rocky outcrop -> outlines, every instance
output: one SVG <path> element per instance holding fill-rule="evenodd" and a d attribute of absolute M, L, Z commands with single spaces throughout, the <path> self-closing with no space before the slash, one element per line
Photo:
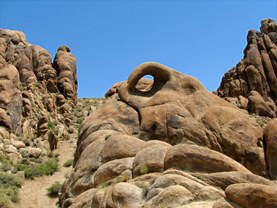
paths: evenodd
<path fill-rule="evenodd" d="M 266 163 L 267 147 L 271 140 L 270 133 L 263 142 L 263 129 L 243 110 L 207 91 L 201 83 L 193 77 L 182 74 L 159 63 L 147 62 L 134 69 L 127 80 L 114 85 L 105 95 L 110 98 L 100 107 L 88 116 L 80 125 L 80 133 L 74 160 L 74 169 L 68 175 L 63 184 L 60 196 L 60 204 L 64 207 L 78 207 L 84 205 L 88 207 L 198 207 L 259 207 L 254 204 L 260 202 L 265 206 L 276 206 L 276 196 L 272 196 L 272 192 L 265 191 L 265 187 L 276 190 L 276 184 L 264 178 L 269 176 L 267 170 L 274 167 L 274 163 Z M 261 201 L 256 193 L 262 193 L 263 197 L 274 197 L 270 200 Z M 143 78 L 146 74 L 154 76 L 154 81 Z M 247 186 L 239 187 L 242 182 Z M 234 190 L 240 190 L 238 195 Z M 243 190 L 248 190 L 246 195 Z"/>
<path fill-rule="evenodd" d="M 54 59 L 53 66 L 55 69 L 57 73 L 57 86 L 60 92 L 64 95 L 65 99 L 72 101 L 69 103 L 73 106 L 76 106 L 77 102 L 77 89 L 78 85 L 77 76 L 76 69 L 77 71 L 77 65 L 75 57 L 69 52 L 71 51 L 69 47 L 63 45 L 58 48 L 56 55 Z M 55 85 L 52 83 L 48 85 L 54 93 L 56 90 Z"/>
<path fill-rule="evenodd" d="M 25 34 L 20 31 L 15 31 L 4 29 L 0 29 L 0 130 L 0 154 L 11 161 L 15 164 L 24 160 L 28 161 L 29 157 L 41 162 L 48 159 L 52 150 L 56 148 L 58 139 L 68 139 L 68 134 L 66 130 L 69 128 L 71 120 L 68 118 L 71 112 L 77 104 L 77 88 L 76 59 L 70 52 L 69 46 L 61 46 L 59 47 L 53 64 L 51 54 L 45 49 L 39 46 L 28 43 Z"/>
<path fill-rule="evenodd" d="M 248 32 L 247 39 L 247 45 L 244 51 L 244 58 L 234 67 L 224 74 L 220 86 L 215 93 L 241 108 L 249 111 L 249 113 L 275 118 L 277 110 L 276 106 L 277 98 L 277 81 L 276 77 L 277 73 L 277 27 L 275 21 L 272 19 L 266 19 L 261 21 L 260 32 L 252 29 Z"/>

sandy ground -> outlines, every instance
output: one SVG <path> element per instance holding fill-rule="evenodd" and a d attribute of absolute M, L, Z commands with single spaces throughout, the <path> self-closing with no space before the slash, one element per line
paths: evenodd
<path fill-rule="evenodd" d="M 15 208 L 55 208 L 59 207 L 55 204 L 58 202 L 58 198 L 50 198 L 47 194 L 47 188 L 48 188 L 57 181 L 59 182 L 62 181 L 66 174 L 71 170 L 72 166 L 68 168 L 63 167 L 63 164 L 68 160 L 74 158 L 73 154 L 74 154 L 76 146 L 76 139 L 68 141 L 59 141 L 58 147 L 54 152 L 54 154 L 58 153 L 60 154 L 59 158 L 59 162 L 60 168 L 58 172 L 56 172 L 51 176 L 46 176 L 35 178 L 35 180 L 25 180 L 23 185 L 19 192 L 20 202 L 14 205 Z"/>

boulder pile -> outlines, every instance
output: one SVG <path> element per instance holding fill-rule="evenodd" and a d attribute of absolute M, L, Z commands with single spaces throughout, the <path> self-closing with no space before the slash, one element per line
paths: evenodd
<path fill-rule="evenodd" d="M 277 207 L 277 199 L 276 195 L 277 185 L 272 181 L 277 176 L 275 154 L 277 146 L 274 142 L 277 119 L 270 121 L 264 129 L 244 110 L 212 93 L 208 92 L 196 78 L 183 74 L 159 63 L 148 62 L 140 65 L 134 69 L 127 80 L 113 85 L 105 94 L 109 99 L 100 107 L 87 117 L 81 124 L 78 143 L 74 159 L 74 169 L 67 175 L 62 187 L 60 195 L 60 203 L 63 208 L 96 207 L 124 207 L 129 208 L 154 207 L 211 207 L 215 208 L 224 207 Z M 145 74 L 153 76 L 154 80 L 144 79 Z"/>

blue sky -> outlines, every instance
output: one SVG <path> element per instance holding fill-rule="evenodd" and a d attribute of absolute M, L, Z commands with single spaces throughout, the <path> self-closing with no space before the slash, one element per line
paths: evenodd
<path fill-rule="evenodd" d="M 73 0 L 39 1 L 34 0 L 30 1 L 0 0 L 0 28 L 24 31 L 28 42 L 35 45 L 39 45 L 49 51 L 53 59 L 58 47 L 64 44 L 70 47 L 77 60 L 77 72 L 79 84 L 78 89 L 78 97 L 103 97 L 105 93 L 113 84 L 127 79 L 132 70 L 141 63 L 148 61 L 155 61 L 161 63 L 185 74 L 193 76 L 200 80 L 210 92 L 217 89 L 225 72 L 237 64 L 243 57 L 243 50 L 246 45 L 246 36 L 249 29 L 259 30 L 261 20 L 267 18 L 277 19 L 277 1 L 266 0 L 254 1 L 225 0 L 215 1 L 206 0 L 200 1 L 114 1 Z"/>

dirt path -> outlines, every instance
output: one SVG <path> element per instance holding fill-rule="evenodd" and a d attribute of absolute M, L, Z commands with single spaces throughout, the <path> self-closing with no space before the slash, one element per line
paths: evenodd
<path fill-rule="evenodd" d="M 57 203 L 59 198 L 52 198 L 48 197 L 46 189 L 50 187 L 53 183 L 62 181 L 66 173 L 70 171 L 72 167 L 66 168 L 62 166 L 68 159 L 73 159 L 73 155 L 75 151 L 76 145 L 76 140 L 63 141 L 59 141 L 58 145 L 58 149 L 54 151 L 54 154 L 58 153 L 60 154 L 59 159 L 60 171 L 56 172 L 51 176 L 46 176 L 35 178 L 35 180 L 25 180 L 23 185 L 19 192 L 20 202 L 14 207 L 23 208 L 57 208 L 56 202 Z"/>

